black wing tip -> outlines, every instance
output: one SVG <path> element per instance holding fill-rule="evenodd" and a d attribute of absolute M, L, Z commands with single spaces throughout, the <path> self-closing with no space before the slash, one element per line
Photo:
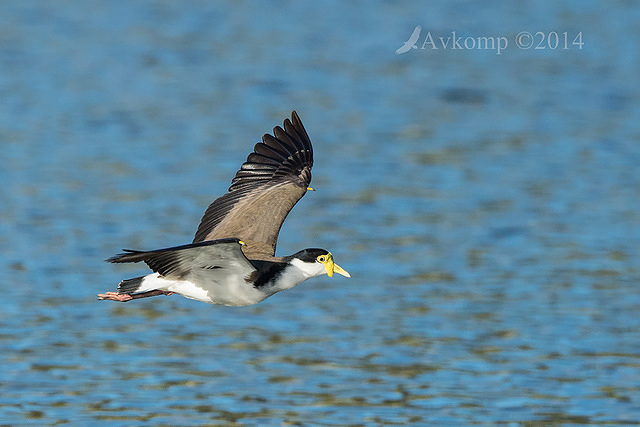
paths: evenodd
<path fill-rule="evenodd" d="M 296 131 L 300 133 L 302 138 L 307 140 L 310 143 L 308 148 L 312 150 L 311 142 L 304 126 L 296 110 L 293 110 L 291 114 L 291 120 L 292 126 Z M 285 124 L 290 119 L 285 119 Z"/>
<path fill-rule="evenodd" d="M 288 122 L 291 124 L 295 124 L 304 127 L 300 118 L 296 110 L 294 108 L 291 113 L 291 117 L 289 118 L 285 118 L 283 121 L 283 126 Z"/>
<path fill-rule="evenodd" d="M 142 259 L 133 260 L 129 259 L 137 255 L 143 253 L 143 251 L 140 251 L 128 249 L 122 249 L 123 252 L 115 255 L 105 260 L 105 262 L 113 263 L 117 263 L 138 262 Z"/>
<path fill-rule="evenodd" d="M 311 177 L 310 172 L 313 165 L 313 148 L 309 137 L 296 110 L 292 110 L 291 119 L 285 118 L 282 126 L 274 126 L 272 134 L 267 133 L 263 135 L 261 142 L 257 143 L 232 181 L 229 191 L 234 191 L 243 188 L 254 188 L 262 185 L 274 179 L 280 179 L 284 177 L 289 177 L 299 181 L 300 186 L 309 186 Z"/>
<path fill-rule="evenodd" d="M 282 126 L 275 126 L 271 134 L 267 133 L 263 135 L 262 142 L 255 145 L 267 145 L 274 140 L 279 144 L 279 148 L 283 149 L 291 155 L 296 155 L 308 150 L 312 154 L 312 144 L 304 126 L 295 109 L 291 114 L 291 119 L 285 118 Z M 304 161 L 312 163 L 312 157 L 303 157 Z"/>

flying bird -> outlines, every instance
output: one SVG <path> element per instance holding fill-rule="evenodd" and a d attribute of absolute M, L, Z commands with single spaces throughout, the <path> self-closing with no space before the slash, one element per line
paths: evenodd
<path fill-rule="evenodd" d="M 334 262 L 332 253 L 324 249 L 308 248 L 289 256 L 275 257 L 275 251 L 279 231 L 288 213 L 310 188 L 313 149 L 308 135 L 297 113 L 293 110 L 291 120 L 285 118 L 283 127 L 275 126 L 273 135 L 265 134 L 236 174 L 227 193 L 215 200 L 205 212 L 191 244 L 150 251 L 127 250 L 106 260 L 113 263 L 135 263 L 143 261 L 154 273 L 121 281 L 116 292 L 106 292 L 98 295 L 98 299 L 124 302 L 151 296 L 176 294 L 207 303 L 231 306 L 245 306 L 259 303 L 277 292 L 291 288 L 312 277 L 326 274 L 331 278 L 335 272 L 349 278 L 349 273 Z"/>
<path fill-rule="evenodd" d="M 413 49 L 417 49 L 416 41 L 417 43 L 421 32 L 422 27 L 419 25 L 415 27 L 415 28 L 409 39 L 399 48 L 396 51 L 397 54 L 402 54 L 407 52 Z"/>

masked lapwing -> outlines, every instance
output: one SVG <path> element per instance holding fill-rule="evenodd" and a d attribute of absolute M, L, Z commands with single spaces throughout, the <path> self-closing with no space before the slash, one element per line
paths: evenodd
<path fill-rule="evenodd" d="M 121 281 L 116 292 L 107 292 L 98 295 L 98 299 L 124 302 L 150 296 L 179 294 L 185 297 L 213 304 L 232 306 L 245 306 L 259 303 L 277 292 L 291 288 L 312 277 L 327 274 L 330 278 L 335 273 L 348 277 L 349 273 L 335 263 L 331 251 L 315 248 L 304 249 L 290 256 L 276 257 L 275 252 L 278 235 L 285 218 L 296 203 L 310 190 L 311 170 L 313 163 L 313 149 L 307 133 L 297 113 L 293 110 L 291 120 L 285 118 L 283 127 L 274 127 L 273 135 L 265 134 L 236 174 L 227 193 L 214 201 L 205 212 L 191 244 L 150 251 L 126 250 L 106 261 L 114 263 L 133 263 L 144 261 L 154 273 Z"/>

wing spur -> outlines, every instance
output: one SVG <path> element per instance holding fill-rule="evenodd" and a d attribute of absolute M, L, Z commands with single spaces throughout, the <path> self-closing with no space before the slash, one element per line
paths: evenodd
<path fill-rule="evenodd" d="M 286 217 L 295 204 L 304 196 L 311 181 L 311 170 L 313 163 L 313 151 L 310 139 L 297 113 L 293 110 L 291 120 L 285 118 L 283 127 L 278 126 L 274 128 L 273 135 L 265 134 L 236 174 L 227 193 L 213 202 L 206 211 L 195 234 L 193 243 L 225 238 L 239 238 L 246 244 L 242 249 L 246 256 L 251 259 L 268 259 L 274 257 L 279 231 Z"/>

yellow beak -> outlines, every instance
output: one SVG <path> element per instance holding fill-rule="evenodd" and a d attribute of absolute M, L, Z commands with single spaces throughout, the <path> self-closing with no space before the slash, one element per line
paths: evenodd
<path fill-rule="evenodd" d="M 349 273 L 338 265 L 333 261 L 333 257 L 331 253 L 328 253 L 324 265 L 325 268 L 329 277 L 332 277 L 334 273 L 337 273 L 344 276 L 349 278 L 351 277 Z"/>

